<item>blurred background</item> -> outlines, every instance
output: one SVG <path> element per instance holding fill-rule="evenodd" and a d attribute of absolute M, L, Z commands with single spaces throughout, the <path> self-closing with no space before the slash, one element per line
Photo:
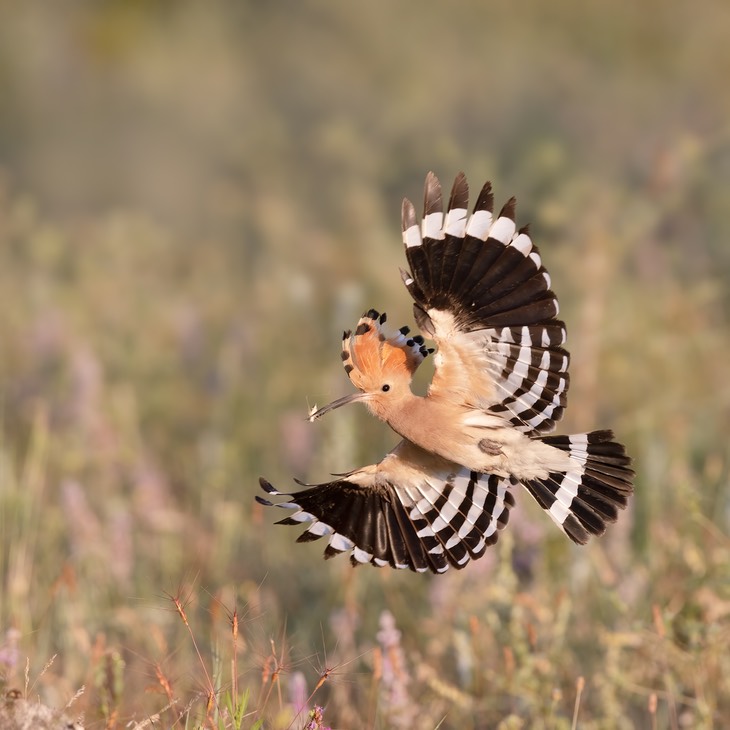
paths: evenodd
<path fill-rule="evenodd" d="M 730 6 L 724 1 L 623 3 L 463 1 L 426 6 L 395 0 L 360 3 L 161 0 L 70 0 L 64 3 L 0 0 L 0 688 L 16 687 L 59 708 L 77 696 L 69 711 L 85 713 L 87 727 L 140 727 L 155 712 L 160 727 L 254 727 L 302 727 L 315 703 L 325 706 L 325 723 L 338 728 L 520 728 L 719 727 L 730 714 L 730 501 L 727 439 L 730 428 L 730 93 Z M 447 188 L 462 169 L 475 190 L 492 179 L 497 205 L 517 195 L 519 224 L 530 223 L 568 324 L 572 385 L 562 432 L 611 426 L 635 458 L 637 492 L 630 510 L 606 537 L 578 551 L 522 493 L 509 528 L 489 555 L 461 572 L 435 578 L 350 566 L 345 558 L 322 562 L 319 544 L 294 546 L 296 530 L 276 526 L 253 499 L 260 473 L 285 490 L 293 477 L 314 481 L 377 460 L 397 442 L 393 433 L 358 408 L 340 410 L 313 425 L 304 421 L 308 409 L 351 391 L 339 358 L 341 334 L 370 306 L 389 313 L 393 325 L 413 324 L 409 299 L 399 279 L 401 197 L 420 203 L 426 171 L 434 170 Z M 248 690 L 247 714 L 238 725 L 226 714 L 224 697 L 241 707 Z"/>

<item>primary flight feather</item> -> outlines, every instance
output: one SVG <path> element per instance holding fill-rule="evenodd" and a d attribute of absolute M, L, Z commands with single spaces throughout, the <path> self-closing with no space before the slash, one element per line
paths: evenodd
<path fill-rule="evenodd" d="M 468 216 L 468 184 L 462 172 L 455 179 L 445 214 L 440 183 L 432 172 L 426 177 L 423 216 L 419 224 L 411 201 L 402 201 L 402 231 L 409 271 L 400 270 L 403 281 L 412 297 L 415 320 L 425 336 L 435 342 L 435 372 L 426 396 L 415 396 L 409 387 L 415 370 L 434 349 L 426 346 L 423 335 L 411 336 L 408 326 L 389 332 L 386 315 L 372 309 L 363 315 L 354 331 L 344 332 L 341 354 L 345 370 L 358 391 L 309 414 L 312 421 L 347 403 L 361 402 L 403 438 L 382 461 L 295 493 L 281 493 L 262 477 L 259 482 L 267 494 L 292 498 L 276 505 L 291 513 L 279 523 L 306 525 L 300 543 L 326 537 L 325 558 L 348 552 L 352 562 L 439 573 L 480 557 L 507 523 L 515 489 L 521 483 L 572 541 L 584 545 L 592 535 L 601 535 L 629 502 L 634 474 L 624 448 L 607 430 L 567 436 L 548 436 L 563 415 L 569 382 L 565 324 L 557 318 L 559 307 L 547 272 L 526 228 L 516 229 L 514 197 L 494 217 L 491 183 L 484 184 Z M 256 497 L 264 505 L 273 505 L 269 499 Z"/>

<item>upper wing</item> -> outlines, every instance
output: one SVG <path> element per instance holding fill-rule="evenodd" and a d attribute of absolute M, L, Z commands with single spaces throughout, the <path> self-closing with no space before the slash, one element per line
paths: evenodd
<path fill-rule="evenodd" d="M 515 198 L 509 200 L 495 220 L 492 215 L 493 199 L 490 182 L 483 186 L 471 217 L 467 217 L 468 185 L 462 172 L 457 176 L 444 217 L 440 182 L 431 172 L 426 179 L 423 221 L 418 225 L 413 204 L 404 199 L 402 216 L 403 238 L 411 273 L 402 272 L 403 280 L 415 302 L 414 313 L 420 328 L 437 342 L 436 369 L 429 395 L 471 405 L 496 413 L 502 413 L 518 429 L 529 434 L 549 433 L 562 415 L 566 402 L 569 356 L 563 346 L 566 336 L 565 324 L 556 318 L 559 309 L 549 276 L 525 228 L 515 230 Z"/>
<path fill-rule="evenodd" d="M 279 492 L 263 478 L 259 481 L 263 489 L 270 494 L 292 498 L 276 506 L 292 510 L 292 514 L 278 523 L 283 524 L 311 523 L 297 542 L 306 542 L 326 536 L 329 541 L 323 555 L 327 558 L 349 551 L 352 564 L 370 563 L 374 565 L 440 573 L 452 566 L 459 569 L 483 554 L 487 546 L 497 542 L 498 531 L 506 525 L 514 499 L 509 489 L 513 484 L 510 480 L 475 472 L 428 453 L 405 439 L 379 463 L 352 472 L 339 479 L 291 494 Z M 273 505 L 269 500 L 257 496 L 259 503 Z"/>

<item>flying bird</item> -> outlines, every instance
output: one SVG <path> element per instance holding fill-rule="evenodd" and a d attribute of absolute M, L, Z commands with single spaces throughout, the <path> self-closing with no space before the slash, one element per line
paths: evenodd
<path fill-rule="evenodd" d="M 615 522 L 633 492 L 631 460 L 609 429 L 571 435 L 548 435 L 563 415 L 569 383 L 565 324 L 557 318 L 559 309 L 549 276 L 526 228 L 516 229 L 514 197 L 494 217 L 491 183 L 483 185 L 470 216 L 468 212 L 469 187 L 463 172 L 457 176 L 444 214 L 440 180 L 431 172 L 426 178 L 423 217 L 419 223 L 413 204 L 406 198 L 402 206 L 402 231 L 409 271 L 401 270 L 402 281 L 413 299 L 414 318 L 422 334 L 411 335 L 408 326 L 389 331 L 385 314 L 371 308 L 343 338 L 341 355 L 346 373 L 357 391 L 309 413 L 310 422 L 343 405 L 361 402 L 403 439 L 378 463 L 353 470 L 330 481 L 293 493 L 280 492 L 262 477 L 259 484 L 268 495 L 291 498 L 276 505 L 290 513 L 278 523 L 307 526 L 298 543 L 326 538 L 325 558 L 348 552 L 352 563 L 443 573 L 450 567 L 460 569 L 483 554 L 507 524 L 516 489 L 522 485 L 574 543 L 583 544 Z M 426 396 L 414 395 L 409 385 L 422 360 L 434 352 L 435 371 Z M 258 502 L 272 507 L 271 500 L 257 496 Z M 424 336 L 436 345 L 428 348 Z"/>

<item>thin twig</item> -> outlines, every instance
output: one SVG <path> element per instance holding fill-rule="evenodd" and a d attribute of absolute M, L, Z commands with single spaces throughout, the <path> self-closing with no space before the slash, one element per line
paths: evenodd
<path fill-rule="evenodd" d="M 574 707 L 571 730 L 576 730 L 581 699 L 584 687 L 585 687 L 585 680 L 583 676 L 579 676 L 576 683 L 576 697 Z"/>

